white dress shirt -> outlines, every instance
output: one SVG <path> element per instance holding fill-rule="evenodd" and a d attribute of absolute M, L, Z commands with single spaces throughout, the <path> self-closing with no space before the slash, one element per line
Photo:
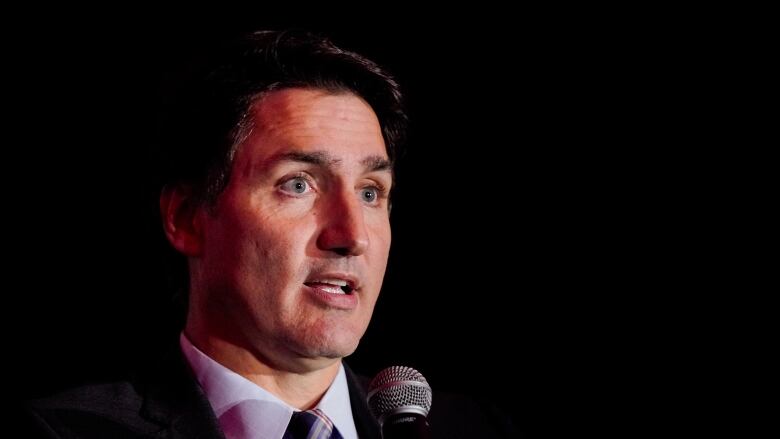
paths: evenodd
<path fill-rule="evenodd" d="M 194 346 L 182 332 L 180 336 L 180 343 L 182 351 L 207 397 L 225 434 L 228 439 L 281 439 L 293 414 L 297 410 L 259 386 L 215 361 Z M 342 364 L 334 381 L 320 401 L 317 407 L 329 417 L 344 439 L 357 439 L 357 434 L 352 414 L 345 371 Z"/>

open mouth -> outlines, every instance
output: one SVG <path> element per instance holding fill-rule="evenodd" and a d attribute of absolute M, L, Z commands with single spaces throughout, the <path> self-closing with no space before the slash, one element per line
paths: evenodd
<path fill-rule="evenodd" d="M 331 294 L 351 294 L 354 290 L 353 286 L 348 281 L 339 279 L 320 279 L 304 283 L 306 286 L 319 289 Z"/>

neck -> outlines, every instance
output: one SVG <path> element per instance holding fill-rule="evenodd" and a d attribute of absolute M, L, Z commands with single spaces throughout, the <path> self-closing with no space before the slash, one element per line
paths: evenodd
<path fill-rule="evenodd" d="M 217 362 L 261 387 L 293 407 L 303 410 L 314 408 L 333 382 L 340 368 L 341 359 L 333 359 L 325 363 L 318 361 L 315 368 L 310 363 L 306 362 L 309 367 L 300 367 L 288 368 L 276 366 L 270 361 L 248 349 L 224 339 L 201 333 L 188 326 L 185 330 L 185 334 L 193 345 Z"/>

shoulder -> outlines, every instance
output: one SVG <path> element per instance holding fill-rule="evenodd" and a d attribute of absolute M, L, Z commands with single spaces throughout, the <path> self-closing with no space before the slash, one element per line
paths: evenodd
<path fill-rule="evenodd" d="M 46 398 L 29 401 L 26 405 L 26 426 L 28 430 L 37 432 L 39 437 L 133 437 L 150 433 L 160 429 L 158 425 L 145 421 L 139 414 L 142 408 L 143 400 L 136 386 L 129 382 L 120 381 L 118 382 L 80 386 Z"/>
<path fill-rule="evenodd" d="M 35 410 L 48 411 L 79 409 L 77 410 L 108 413 L 118 408 L 132 407 L 140 404 L 141 400 L 139 393 L 134 385 L 128 381 L 117 381 L 108 383 L 92 384 L 76 387 L 48 397 L 30 401 L 29 406 Z"/>
<path fill-rule="evenodd" d="M 136 438 L 174 434 L 182 437 L 223 438 L 216 418 L 206 397 L 179 351 L 173 350 L 160 357 L 148 361 L 127 379 L 120 379 L 105 383 L 80 386 L 47 398 L 30 401 L 27 406 L 22 428 L 35 433 L 23 437 L 78 438 Z"/>

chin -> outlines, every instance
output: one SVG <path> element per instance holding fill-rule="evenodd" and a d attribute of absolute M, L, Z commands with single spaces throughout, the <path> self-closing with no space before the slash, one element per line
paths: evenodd
<path fill-rule="evenodd" d="M 357 341 L 347 340 L 339 340 L 337 341 L 333 341 L 316 346 L 312 346 L 311 352 L 315 357 L 336 358 L 342 358 L 351 354 L 357 349 Z"/>
<path fill-rule="evenodd" d="M 351 354 L 357 349 L 359 342 L 365 331 L 365 325 L 360 322 L 351 322 L 326 319 L 320 319 L 307 325 L 299 325 L 286 328 L 283 338 L 278 339 L 281 343 L 280 347 L 284 347 L 291 353 L 301 359 L 318 360 L 330 360 L 343 358 Z"/>
<path fill-rule="evenodd" d="M 297 350 L 300 355 L 306 358 L 317 359 L 315 358 L 337 359 L 342 358 L 351 354 L 356 350 L 359 341 L 359 337 L 349 335 L 343 334 L 325 334 L 320 337 L 309 338 L 299 341 Z"/>

